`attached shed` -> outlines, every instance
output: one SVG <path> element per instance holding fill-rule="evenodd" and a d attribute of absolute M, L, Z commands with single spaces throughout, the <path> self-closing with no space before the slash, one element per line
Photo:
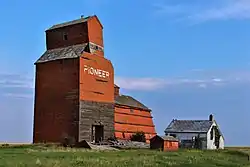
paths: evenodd
<path fill-rule="evenodd" d="M 163 151 L 171 151 L 178 150 L 179 146 L 179 140 L 177 139 L 172 136 L 161 136 L 158 135 L 154 136 L 154 137 L 150 139 L 150 149 L 161 149 Z"/>

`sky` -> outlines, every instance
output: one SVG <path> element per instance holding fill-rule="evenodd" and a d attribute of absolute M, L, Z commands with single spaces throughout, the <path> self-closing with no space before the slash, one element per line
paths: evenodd
<path fill-rule="evenodd" d="M 112 61 L 115 71 L 115 83 L 121 87 L 121 93 L 131 95 L 142 102 L 151 109 L 157 133 L 162 134 L 172 119 L 208 119 L 209 114 L 213 114 L 221 129 L 225 138 L 225 144 L 235 146 L 250 146 L 250 140 L 250 51 L 250 0 L 153 0 L 122 1 L 108 0 L 74 0 L 68 1 L 64 0 L 56 1 L 42 0 L 38 1 L 24 0 L 1 0 L 0 5 L 0 30 L 1 34 L 0 47 L 0 142 L 31 142 L 33 126 L 34 90 L 34 63 L 45 51 L 45 30 L 55 24 L 79 18 L 83 15 L 97 15 L 104 26 L 104 37 L 105 57 Z"/>

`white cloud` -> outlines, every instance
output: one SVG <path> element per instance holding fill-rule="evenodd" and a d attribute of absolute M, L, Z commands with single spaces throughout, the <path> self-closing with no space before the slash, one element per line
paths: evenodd
<path fill-rule="evenodd" d="M 213 20 L 219 20 L 238 19 L 250 19 L 250 1 L 248 0 L 229 0 L 224 6 L 220 7 L 216 7 L 210 8 L 202 12 L 198 13 L 194 15 L 189 16 L 189 18 L 202 21 Z"/>
<path fill-rule="evenodd" d="M 128 78 L 118 77 L 115 79 L 115 83 L 121 87 L 121 88 L 129 90 L 138 90 L 149 91 L 156 90 L 173 86 L 182 86 L 193 85 L 197 87 L 200 87 L 205 88 L 209 85 L 217 85 L 214 83 L 223 82 L 223 80 L 218 78 L 214 79 L 200 79 L 178 78 L 171 78 L 167 79 L 155 78 Z"/>
<path fill-rule="evenodd" d="M 241 72 L 218 72 L 217 77 L 213 77 L 215 76 L 214 74 L 204 70 L 199 70 L 198 72 L 194 71 L 191 76 L 184 77 L 180 78 L 128 78 L 118 77 L 115 79 L 115 83 L 121 87 L 121 88 L 129 90 L 136 90 L 151 91 L 160 89 L 164 88 L 176 87 L 191 86 L 199 88 L 205 88 L 217 86 L 223 86 L 235 84 L 249 83 L 250 85 L 250 73 L 245 71 Z"/>
<path fill-rule="evenodd" d="M 202 88 L 207 88 L 207 85 L 203 83 L 204 84 L 200 84 L 199 87 Z"/>
<path fill-rule="evenodd" d="M 216 2 L 212 1 L 209 1 L 205 3 L 191 3 L 191 1 L 189 5 L 182 3 L 171 5 L 167 4 L 155 5 L 157 14 L 158 13 L 165 14 L 170 16 L 176 16 L 182 19 L 186 19 L 191 20 L 196 22 L 200 22 L 212 20 L 216 20 L 243 19 L 250 19 L 250 0 L 217 0 Z"/>
<path fill-rule="evenodd" d="M 2 95 L 13 98 L 33 98 L 33 94 L 25 94 L 11 93 L 7 93 Z"/>
<path fill-rule="evenodd" d="M 22 88 L 33 89 L 34 87 L 33 79 L 29 77 L 21 75 L 15 74 L 0 74 L 0 88 Z"/>
<path fill-rule="evenodd" d="M 181 87 L 190 86 L 198 88 L 207 88 L 213 86 L 223 86 L 231 84 L 240 83 L 250 83 L 250 72 L 246 71 L 236 71 L 232 72 L 226 71 L 228 72 L 216 71 L 212 72 L 200 69 L 198 70 L 191 70 L 191 73 L 187 74 L 182 77 L 164 78 L 155 78 L 151 77 L 141 78 L 119 77 L 119 76 L 115 78 L 115 83 L 124 89 L 131 90 L 151 91 L 168 88 L 175 87 Z M 7 96 L 22 98 L 28 98 L 33 97 L 34 81 L 31 77 L 28 77 L 16 74 L 0 74 L 0 90 L 5 90 L 0 92 L 2 95 Z"/>
<path fill-rule="evenodd" d="M 34 86 L 33 79 L 24 75 L 14 74 L 0 74 L 0 95 L 8 97 L 21 98 L 32 98 L 33 96 L 32 89 L 33 91 Z"/>
<path fill-rule="evenodd" d="M 115 79 L 115 83 L 121 87 L 121 88 L 135 90 L 153 90 L 161 88 L 166 84 L 166 81 L 162 79 L 148 78 L 128 78 L 118 77 L 116 78 Z"/>
<path fill-rule="evenodd" d="M 211 79 L 215 82 L 222 82 L 222 79 L 218 78 Z"/>

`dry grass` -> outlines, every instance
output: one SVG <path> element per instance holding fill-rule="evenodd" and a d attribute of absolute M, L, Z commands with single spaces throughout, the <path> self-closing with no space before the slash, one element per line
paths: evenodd
<path fill-rule="evenodd" d="M 231 150 L 236 150 L 244 152 L 249 154 L 250 156 L 250 147 L 244 146 L 235 146 L 237 147 L 233 146 L 235 147 L 226 147 L 226 149 Z"/>
<path fill-rule="evenodd" d="M 0 142 L 0 145 L 7 145 L 5 144 L 10 145 L 31 145 L 31 143 L 10 143 Z"/>

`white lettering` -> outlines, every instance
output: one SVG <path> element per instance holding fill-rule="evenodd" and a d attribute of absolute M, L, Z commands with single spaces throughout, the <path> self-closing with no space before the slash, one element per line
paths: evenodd
<path fill-rule="evenodd" d="M 101 71 L 103 70 L 98 70 L 98 76 L 101 77 L 103 77 L 101 75 Z"/>
<path fill-rule="evenodd" d="M 92 76 L 94 73 L 94 68 L 92 66 L 89 71 L 89 72 Z"/>
<path fill-rule="evenodd" d="M 105 71 L 102 71 L 102 77 L 105 78 L 105 73 L 106 75 Z"/>
<path fill-rule="evenodd" d="M 94 75 L 98 75 L 98 69 L 94 69 Z"/>
<path fill-rule="evenodd" d="M 88 70 L 88 68 L 85 64 L 84 67 L 84 72 Z"/>
<path fill-rule="evenodd" d="M 109 76 L 109 72 L 99 69 L 96 69 L 92 67 L 90 67 L 86 65 L 84 65 L 84 73 L 88 72 L 86 73 L 88 74 L 96 76 L 103 78 L 108 78 Z"/>

